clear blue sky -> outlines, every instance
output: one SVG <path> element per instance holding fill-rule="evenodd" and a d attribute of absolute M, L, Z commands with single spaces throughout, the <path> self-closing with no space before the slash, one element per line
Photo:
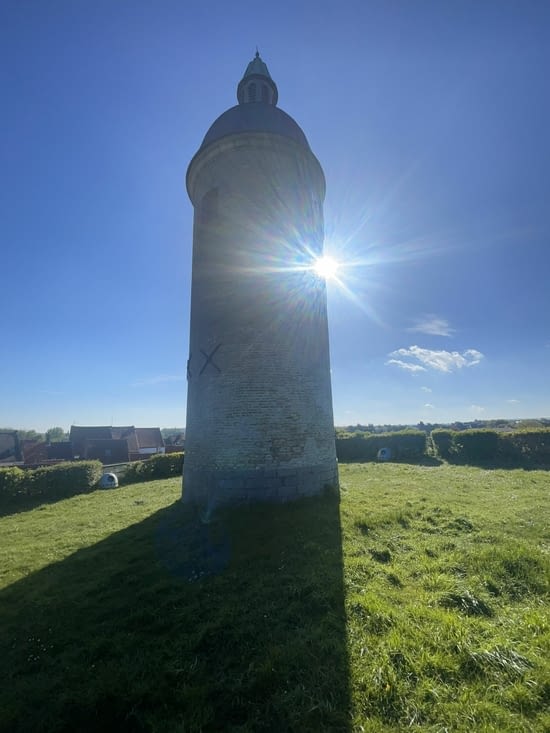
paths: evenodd
<path fill-rule="evenodd" d="M 236 102 L 236 86 L 257 46 L 279 88 L 279 106 L 299 122 L 326 173 L 326 249 L 345 266 L 339 271 L 346 288 L 328 284 L 335 421 L 339 424 L 468 420 L 473 418 L 550 416 L 550 42 L 550 4 L 544 1 L 392 0 L 373 2 L 187 2 L 183 0 L 3 0 L 0 4 L 0 73 L 2 81 L 0 211 L 1 289 L 0 425 L 42 430 L 57 424 L 185 425 L 192 211 L 184 185 L 186 168 L 213 119 Z"/>

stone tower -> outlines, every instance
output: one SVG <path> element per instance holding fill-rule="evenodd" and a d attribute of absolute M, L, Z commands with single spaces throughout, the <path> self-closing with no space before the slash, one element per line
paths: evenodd
<path fill-rule="evenodd" d="M 183 499 L 209 513 L 220 505 L 254 500 L 285 501 L 338 487 L 331 391 L 325 281 L 314 274 L 313 266 L 323 249 L 324 173 L 298 124 L 277 106 L 278 90 L 258 52 L 237 87 L 238 104 L 222 114 L 210 128 L 187 170 L 187 191 L 194 207 L 190 345 L 187 373 L 188 389 Z"/>

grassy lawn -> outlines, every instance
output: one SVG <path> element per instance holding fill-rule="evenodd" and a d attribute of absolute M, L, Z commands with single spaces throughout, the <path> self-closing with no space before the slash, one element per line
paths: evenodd
<path fill-rule="evenodd" d="M 200 525 L 179 501 L 180 480 L 172 479 L 84 495 L 0 516 L 0 731 L 7 731 L 274 731 L 453 731 L 550 731 L 549 501 L 550 474 L 540 471 L 486 471 L 465 466 L 341 465 L 341 503 L 327 497 L 279 507 L 260 506 L 222 513 L 212 525 Z"/>

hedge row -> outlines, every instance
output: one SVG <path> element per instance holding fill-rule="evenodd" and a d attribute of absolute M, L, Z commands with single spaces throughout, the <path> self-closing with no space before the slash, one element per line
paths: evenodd
<path fill-rule="evenodd" d="M 338 461 L 342 463 L 353 462 L 367 462 L 377 460 L 379 451 L 385 449 L 389 454 L 390 460 L 403 461 L 420 461 L 426 453 L 426 432 L 417 430 L 407 430 L 398 432 L 374 434 L 355 434 L 349 437 L 336 438 L 336 450 Z"/>
<path fill-rule="evenodd" d="M 0 468 L 0 498 L 20 495 L 59 498 L 90 490 L 96 486 L 104 471 L 101 461 L 79 461 L 62 463 L 33 470 L 23 470 L 17 467 Z M 146 460 L 128 464 L 120 483 L 127 484 L 182 475 L 183 467 L 183 453 L 173 453 L 169 454 L 157 454 Z"/>
<path fill-rule="evenodd" d="M 120 483 L 127 484 L 172 477 L 182 475 L 184 454 L 181 452 L 176 453 L 162 454 L 156 454 L 147 460 L 134 462 L 128 465 L 125 470 L 124 475 L 120 478 Z"/>
<path fill-rule="evenodd" d="M 11 497 L 21 494 L 28 496 L 41 496 L 51 498 L 57 498 L 64 497 L 90 490 L 95 487 L 103 472 L 103 467 L 100 461 L 79 461 L 62 463 L 33 470 L 22 470 L 16 467 L 0 468 L 0 497 Z"/>
<path fill-rule="evenodd" d="M 550 466 L 550 429 L 535 429 L 508 433 L 498 432 L 486 429 L 458 431 L 439 429 L 431 432 L 432 440 L 439 456 L 453 463 L 489 463 L 497 465 L 540 466 Z"/>
<path fill-rule="evenodd" d="M 481 464 L 503 466 L 550 467 L 550 429 L 542 428 L 507 433 L 486 429 L 477 429 L 458 431 L 439 429 L 432 431 L 431 436 L 436 453 L 439 457 L 452 463 Z M 417 462 L 426 456 L 426 434 L 422 431 L 407 430 L 382 434 L 353 434 L 336 438 L 336 449 L 339 462 L 367 462 L 377 460 L 380 449 L 388 450 L 390 460 Z"/>

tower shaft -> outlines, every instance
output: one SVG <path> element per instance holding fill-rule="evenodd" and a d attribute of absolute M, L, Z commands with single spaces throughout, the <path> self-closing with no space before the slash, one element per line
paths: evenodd
<path fill-rule="evenodd" d="M 276 131 L 238 129 L 213 140 L 201 148 L 190 164 L 186 183 L 194 208 L 193 261 L 187 417 L 183 499 L 211 510 L 222 504 L 253 500 L 282 501 L 320 493 L 326 486 L 338 486 L 331 393 L 325 282 L 314 275 L 311 267 L 324 246 L 322 210 L 325 188 L 323 171 L 306 143 Z"/>

